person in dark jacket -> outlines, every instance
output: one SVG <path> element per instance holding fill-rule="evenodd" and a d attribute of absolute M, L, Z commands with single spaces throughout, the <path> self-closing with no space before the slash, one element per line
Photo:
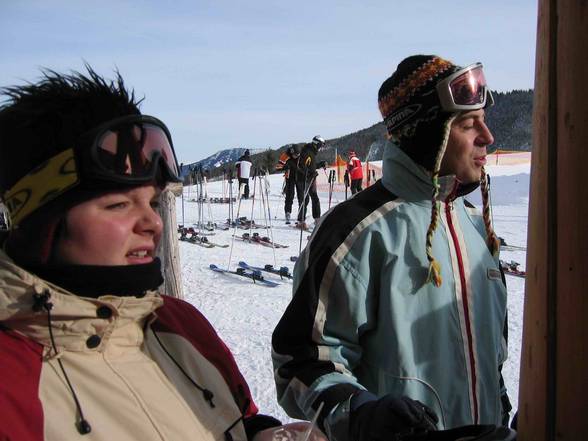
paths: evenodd
<path fill-rule="evenodd" d="M 303 148 L 301 152 L 298 164 L 298 171 L 296 181 L 297 190 L 299 194 L 305 195 L 302 207 L 299 211 L 297 219 L 297 227 L 305 230 L 309 228 L 306 222 L 307 208 L 310 199 L 312 201 L 312 216 L 316 224 L 321 215 L 320 201 L 317 192 L 317 186 L 316 179 L 318 175 L 317 168 L 325 168 L 327 164 L 323 161 L 317 163 L 316 158 L 317 152 L 327 143 L 319 134 L 312 139 L 311 143 L 306 144 Z"/>
<path fill-rule="evenodd" d="M 237 161 L 235 164 L 236 168 L 239 185 L 239 194 L 242 194 L 242 198 L 248 199 L 249 195 L 249 181 L 251 170 L 252 164 L 250 156 L 250 151 L 247 149 L 241 157 Z"/>
<path fill-rule="evenodd" d="M 286 224 L 290 224 L 292 209 L 295 193 L 298 201 L 298 209 L 300 210 L 303 205 L 303 195 L 296 185 L 296 177 L 298 172 L 300 152 L 297 146 L 290 146 L 286 151 L 287 159 L 280 167 L 284 174 L 284 180 L 285 178 L 284 186 L 285 202 L 284 207 L 286 222 Z"/>
<path fill-rule="evenodd" d="M 108 440 L 173 441 L 213 440 L 270 441 L 286 432 L 302 434 L 310 424 L 281 426 L 277 419 L 259 414 L 247 384 L 229 350 L 202 314 L 187 302 L 158 293 L 162 278 L 160 260 L 154 255 L 164 231 L 158 209 L 160 195 L 168 182 L 180 182 L 179 169 L 169 131 L 161 120 L 140 113 L 134 94 L 126 89 L 120 76 L 110 83 L 88 67 L 88 74 L 61 75 L 48 70 L 38 83 L 2 89 L 8 99 L 0 108 L 0 192 L 11 217 L 10 230 L 0 239 L 0 439 L 17 441 Z"/>

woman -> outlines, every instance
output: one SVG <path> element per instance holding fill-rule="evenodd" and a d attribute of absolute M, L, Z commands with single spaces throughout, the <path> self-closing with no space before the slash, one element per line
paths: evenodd
<path fill-rule="evenodd" d="M 3 89 L 9 100 L 0 108 L 0 188 L 12 222 L 0 255 L 0 440 L 248 440 L 271 440 L 275 433 L 300 434 L 308 428 L 308 422 L 282 426 L 277 419 L 258 414 L 247 385 L 230 352 L 203 316 L 188 303 L 156 293 L 162 282 L 159 259 L 154 256 L 162 234 L 162 222 L 157 210 L 160 193 L 169 181 L 179 181 L 179 171 L 168 130 L 160 120 L 140 114 L 133 94 L 126 91 L 121 77 L 109 84 L 90 69 L 88 77 L 77 73 L 67 76 L 48 71 L 38 84 Z"/>

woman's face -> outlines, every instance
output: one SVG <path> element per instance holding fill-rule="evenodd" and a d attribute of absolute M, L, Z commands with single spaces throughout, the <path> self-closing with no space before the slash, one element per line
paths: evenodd
<path fill-rule="evenodd" d="M 162 231 L 162 220 L 156 211 L 161 191 L 155 185 L 146 185 L 128 190 L 109 193 L 79 204 L 69 210 L 66 216 L 66 229 L 57 244 L 57 258 L 60 263 L 86 265 L 105 265 L 109 266 L 143 264 L 152 262 Z"/>

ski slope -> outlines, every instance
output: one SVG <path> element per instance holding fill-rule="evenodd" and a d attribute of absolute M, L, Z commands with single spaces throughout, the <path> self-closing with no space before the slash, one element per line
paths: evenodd
<path fill-rule="evenodd" d="M 254 267 L 272 263 L 275 267 L 288 266 L 291 272 L 294 265 L 289 256 L 297 256 L 301 236 L 300 231 L 286 225 L 283 210 L 284 200 L 281 194 L 282 176 L 278 174 L 269 177 L 269 203 L 262 206 L 259 187 L 255 189 L 256 199 L 243 200 L 240 207 L 234 206 L 234 214 L 254 219 L 258 224 L 272 224 L 272 230 L 257 229 L 260 235 L 272 237 L 275 242 L 290 246 L 276 249 L 232 239 L 233 229 L 226 231 L 217 230 L 209 239 L 214 242 L 231 245 L 227 248 L 206 248 L 186 242 L 180 242 L 180 255 L 185 299 L 198 308 L 208 319 L 231 350 L 252 391 L 253 397 L 261 412 L 275 416 L 285 422 L 292 421 L 277 404 L 271 361 L 271 334 L 291 298 L 292 282 L 264 272 L 264 277 L 281 283 L 278 287 L 265 287 L 241 277 L 213 272 L 209 268 L 210 264 L 234 270 L 241 259 Z M 486 172 L 491 176 L 493 212 L 496 233 L 511 245 L 526 246 L 528 198 L 530 163 L 513 165 L 489 165 Z M 509 358 L 503 370 L 514 410 L 518 403 L 518 384 L 524 297 L 524 278 L 507 277 L 509 298 L 508 303 L 509 325 Z M 196 187 L 185 187 L 183 198 L 177 198 L 177 223 L 192 227 L 201 215 L 204 221 L 223 222 L 229 215 L 229 204 L 204 204 L 200 215 L 197 202 L 192 202 L 197 196 Z M 206 189 L 208 196 L 216 197 L 227 196 L 227 186 L 220 182 L 209 182 Z M 525 269 L 525 251 L 502 251 L 501 258 L 521 262 L 521 268 Z M 333 204 L 345 199 L 343 186 L 337 186 L 332 198 Z M 323 214 L 328 206 L 328 194 L 319 192 Z M 482 206 L 478 190 L 467 198 L 476 205 Z M 326 177 L 319 175 L 319 189 L 326 189 Z M 309 233 L 302 233 L 302 247 L 306 244 Z M 242 234 L 245 230 L 236 229 L 236 234 Z M 234 183 L 233 194 L 237 191 Z M 253 183 L 249 186 L 253 193 Z"/>

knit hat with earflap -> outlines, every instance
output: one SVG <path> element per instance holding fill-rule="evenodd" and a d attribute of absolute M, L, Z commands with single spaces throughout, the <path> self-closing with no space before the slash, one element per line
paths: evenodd
<path fill-rule="evenodd" d="M 397 69 L 382 85 L 378 93 L 378 103 L 389 138 L 415 162 L 430 172 L 433 186 L 431 221 L 427 232 L 426 249 L 429 266 L 429 276 L 427 280 L 432 282 L 437 286 L 441 286 L 440 266 L 432 254 L 432 237 L 437 225 L 439 213 L 439 204 L 437 200 L 439 193 L 439 184 L 438 180 L 440 167 L 447 145 L 452 123 L 458 113 L 447 112 L 442 109 L 436 88 L 436 83 L 463 68 L 435 55 L 415 55 L 406 58 L 398 65 Z M 484 206 L 483 211 L 489 249 L 493 254 L 498 250 L 497 241 L 489 219 L 488 195 L 488 186 L 485 173 L 482 168 L 481 186 Z"/>

